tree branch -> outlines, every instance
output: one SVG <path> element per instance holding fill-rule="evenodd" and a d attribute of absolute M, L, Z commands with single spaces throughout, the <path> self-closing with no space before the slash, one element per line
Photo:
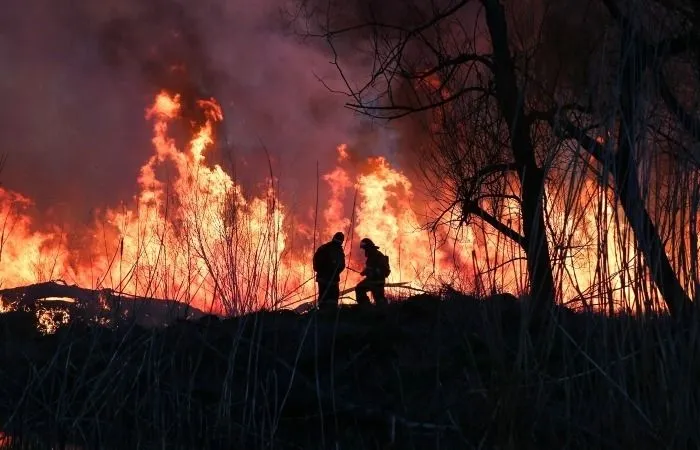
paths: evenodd
<path fill-rule="evenodd" d="M 523 248 L 527 248 L 526 238 L 508 226 L 501 222 L 478 205 L 477 202 L 469 200 L 465 200 L 463 204 L 463 217 L 462 219 L 464 222 L 469 215 L 473 215 L 482 219 L 498 231 L 517 243 Z"/>
<path fill-rule="evenodd" d="M 573 124 L 570 120 L 564 118 L 558 120 L 558 126 L 550 121 L 550 123 L 555 131 L 558 129 L 563 131 L 563 135 L 560 134 L 560 137 L 565 137 L 572 138 L 578 141 L 585 150 L 601 164 L 608 160 L 610 155 L 604 146 L 588 135 L 585 131 Z"/>
<path fill-rule="evenodd" d="M 642 64 L 646 64 L 655 57 L 664 57 L 678 55 L 695 47 L 691 45 L 692 40 L 697 40 L 697 34 L 689 32 L 673 37 L 665 39 L 657 43 L 651 43 L 643 36 L 638 32 L 634 32 L 634 37 L 639 43 L 641 48 L 641 52 L 644 56 Z M 625 16 L 614 0 L 602 0 L 612 18 L 624 29 L 631 29 L 630 19 Z"/>
<path fill-rule="evenodd" d="M 428 110 L 445 105 L 465 94 L 473 92 L 481 93 L 486 96 L 494 94 L 481 87 L 476 86 L 463 88 L 451 95 L 437 102 L 431 102 L 426 105 L 418 106 L 399 105 L 379 106 L 367 106 L 362 104 L 362 102 L 352 103 L 346 103 L 345 106 L 353 110 L 364 113 L 370 117 L 377 118 L 381 118 L 391 120 L 400 118 L 414 113 Z M 384 115 L 376 114 L 372 114 L 371 111 L 383 111 L 396 112 L 396 114 Z"/>
<path fill-rule="evenodd" d="M 554 107 L 547 111 L 535 111 L 531 112 L 529 118 L 533 120 L 537 120 L 547 122 L 558 137 L 566 139 L 576 139 L 586 151 L 600 163 L 603 163 L 609 159 L 610 155 L 604 146 L 588 135 L 585 130 L 577 126 L 564 115 L 565 111 L 577 110 L 587 112 L 578 105 L 566 105 Z"/>
<path fill-rule="evenodd" d="M 700 141 L 700 120 L 689 112 L 688 113 L 673 93 L 670 88 L 662 72 L 659 70 L 656 76 L 657 83 L 661 97 L 669 110 L 677 119 L 680 122 L 683 129 L 695 139 Z"/>
<path fill-rule="evenodd" d="M 491 61 L 487 56 L 469 53 L 465 53 L 452 58 L 446 59 L 440 62 L 434 67 L 426 71 L 413 75 L 409 72 L 403 72 L 402 76 L 407 79 L 424 79 L 442 70 L 455 66 L 471 62 L 478 62 L 484 65 L 491 70 L 493 70 L 493 65 Z"/>
<path fill-rule="evenodd" d="M 518 166 L 514 163 L 500 163 L 498 164 L 494 164 L 488 165 L 478 170 L 473 178 L 478 180 L 499 172 L 516 171 Z"/>

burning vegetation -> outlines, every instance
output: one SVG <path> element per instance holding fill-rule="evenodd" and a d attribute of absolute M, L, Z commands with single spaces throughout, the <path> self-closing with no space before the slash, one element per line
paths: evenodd
<path fill-rule="evenodd" d="M 313 211 L 313 225 L 288 209 L 280 199 L 279 183 L 274 177 L 266 180 L 259 194 L 246 193 L 220 165 L 208 163 L 206 154 L 215 144 L 215 126 L 224 119 L 222 109 L 213 98 L 195 102 L 205 120 L 193 130 L 182 149 L 169 132 L 181 121 L 181 95 L 162 91 L 144 116 L 153 123 L 153 155 L 141 168 L 138 180 L 139 191 L 132 207 L 108 209 L 89 228 L 73 231 L 91 236 L 86 248 L 70 248 L 65 231 L 31 221 L 31 199 L 3 188 L 1 197 L 3 224 L 1 276 L 4 286 L 16 286 L 59 279 L 91 289 L 110 289 L 125 295 L 171 299 L 217 314 L 240 314 L 260 309 L 294 307 L 315 297 L 310 261 L 313 245 L 340 229 L 351 237 L 346 245 L 351 264 L 361 265 L 356 247 L 361 237 L 372 236 L 391 259 L 393 271 L 388 281 L 427 291 L 446 285 L 473 291 L 496 290 L 522 294 L 527 288 L 522 250 L 503 241 L 478 214 L 467 217 L 456 203 L 442 214 L 453 219 L 436 221 L 430 229 L 424 227 L 428 211 L 437 205 L 426 197 L 414 196 L 414 183 L 384 157 L 356 158 L 346 143 L 336 148 L 336 168 L 320 177 L 328 192 L 326 204 Z M 552 243 L 567 241 L 567 245 L 555 245 L 552 257 L 561 262 L 561 296 L 566 303 L 598 307 L 592 298 L 600 297 L 599 286 L 604 281 L 614 299 L 615 309 L 632 307 L 635 303 L 635 289 L 624 282 L 633 266 L 624 254 L 629 230 L 623 225 L 612 225 L 616 217 L 612 198 L 589 177 L 581 176 L 572 194 L 548 186 L 548 206 Z M 513 233 L 521 235 L 516 178 L 504 177 L 501 182 L 505 188 L 505 199 L 496 203 L 487 199 L 478 209 L 498 211 L 497 220 L 509 224 Z M 600 280 L 594 267 L 602 255 L 608 263 L 609 279 Z M 66 322 L 44 310 L 40 319 L 47 329 L 56 330 L 50 321 Z M 343 275 L 343 284 L 354 285 L 360 277 L 350 270 Z M 453 221 L 467 218 L 467 223 L 456 227 Z"/>
<path fill-rule="evenodd" d="M 140 167 L 136 182 L 138 190 L 132 201 L 118 207 L 106 205 L 85 226 L 38 220 L 31 197 L 0 187 L 0 281 L 5 288 L 60 279 L 91 290 L 110 289 L 122 295 L 175 300 L 218 315 L 237 315 L 261 309 L 295 308 L 316 298 L 310 261 L 315 247 L 337 231 L 345 232 L 349 267 L 362 266 L 358 240 L 370 236 L 389 257 L 393 269 L 388 283 L 402 285 L 393 293 L 400 296 L 412 289 L 431 291 L 446 286 L 478 294 L 505 292 L 594 311 L 671 312 L 694 297 L 698 283 L 697 192 L 678 191 L 663 180 L 672 172 L 642 172 L 643 166 L 672 167 L 672 162 L 645 149 L 621 148 L 624 125 L 603 126 L 607 104 L 589 105 L 588 117 L 572 119 L 569 105 L 558 105 L 548 92 L 522 92 L 527 101 L 520 111 L 506 108 L 518 93 L 519 60 L 495 45 L 504 40 L 491 35 L 492 54 L 481 41 L 467 41 L 466 48 L 441 48 L 445 66 L 432 66 L 420 43 L 408 40 L 406 67 L 379 64 L 385 71 L 400 70 L 400 81 L 370 88 L 387 95 L 388 106 L 362 103 L 369 91 L 355 92 L 357 110 L 384 117 L 419 116 L 425 127 L 393 129 L 406 138 L 397 142 L 399 156 L 364 148 L 371 139 L 351 139 L 327 150 L 324 159 L 334 163 L 314 180 L 300 180 L 301 190 L 316 192 L 316 203 L 295 204 L 297 195 L 277 173 L 275 157 L 263 145 L 259 153 L 267 155 L 268 175 L 245 187 L 235 171 L 221 162 L 222 137 L 218 135 L 229 116 L 239 114 L 235 106 L 224 108 L 201 87 L 215 79 L 186 9 L 179 6 L 166 14 L 165 2 L 156 2 L 129 19 L 109 21 L 99 38 L 110 64 L 124 64 L 130 54 L 151 83 L 162 88 L 144 114 L 152 127 L 152 154 Z M 659 192 L 646 191 L 624 171 L 627 166 L 639 166 L 638 177 L 650 176 Z M 692 167 L 673 172 L 693 186 L 699 171 Z M 344 290 L 360 281 L 358 273 L 348 270 L 342 276 Z M 509 61 L 516 65 L 509 81 L 496 77 L 497 67 L 509 67 Z M 163 36 L 143 48 L 138 30 Z M 453 12 L 455 18 L 469 23 L 472 14 L 461 5 Z M 521 130 L 510 132 L 507 125 L 522 114 Z M 499 11 L 484 3 L 489 18 L 499 21 Z M 374 56 L 379 62 L 392 53 L 382 46 Z M 325 30 L 332 44 L 344 36 L 332 30 Z M 155 32 L 142 25 L 163 16 Z M 456 32 L 436 22 L 435 34 Z M 496 21 L 471 24 L 496 29 Z M 639 138 L 650 145 L 659 133 Z M 362 6 L 349 16 L 361 21 Z"/>
<path fill-rule="evenodd" d="M 14 192 L 4 191 L 2 208 L 5 226 L 4 255 L 3 284 L 15 286 L 60 278 L 80 286 L 96 289 L 108 288 L 124 294 L 177 300 L 217 314 L 239 314 L 262 308 L 273 309 L 296 304 L 314 297 L 310 259 L 314 237 L 322 238 L 339 229 L 348 231 L 355 239 L 348 244 L 355 247 L 361 236 L 373 235 L 394 262 L 395 273 L 389 281 L 410 282 L 417 288 L 426 288 L 433 282 L 453 282 L 457 273 L 450 259 L 454 250 L 434 247 L 429 232 L 421 230 L 421 221 L 413 203 L 412 182 L 382 157 L 370 158 L 353 165 L 347 163 L 349 149 L 344 143 L 338 146 L 338 167 L 322 177 L 331 193 L 327 206 L 314 213 L 318 218 L 319 228 L 315 230 L 291 215 L 280 199 L 275 179 L 268 179 L 260 196 L 247 195 L 221 166 L 207 164 L 206 153 L 214 143 L 214 126 L 224 118 L 221 109 L 214 99 L 197 101 L 207 121 L 195 130 L 184 148 L 180 149 L 169 134 L 170 128 L 180 117 L 180 95 L 160 92 L 145 117 L 153 122 L 153 155 L 141 168 L 138 180 L 139 190 L 133 208 L 108 209 L 91 228 L 81 231 L 93 236 L 87 249 L 71 249 L 62 233 L 38 231 L 26 210 L 32 201 Z M 469 254 L 473 247 L 468 240 L 458 253 Z M 348 273 L 346 283 L 354 283 L 358 277 Z M 353 200 L 352 210 L 344 210 L 349 200 Z"/>
<path fill-rule="evenodd" d="M 700 444 L 698 420 L 700 339 L 697 302 L 700 291 L 700 114 L 700 10 L 691 2 L 593 0 L 584 14 L 580 2 L 470 0 L 394 1 L 299 0 L 296 15 L 308 11 L 306 37 L 324 37 L 350 102 L 346 106 L 363 116 L 362 124 L 317 152 L 314 177 L 284 158 L 285 147 L 271 148 L 259 136 L 255 154 L 235 159 L 230 136 L 245 127 L 246 84 L 225 84 L 207 56 L 194 10 L 160 0 L 133 8 L 97 27 L 102 52 L 111 69 L 134 63 L 150 89 L 139 118 L 150 126 L 149 154 L 140 162 L 132 200 L 121 204 L 103 204 L 87 221 L 63 223 L 22 190 L 0 188 L 0 449 L 44 447 L 147 448 L 697 448 Z M 387 302 L 357 304 L 353 293 L 371 253 L 382 281 L 387 272 Z M 312 268 L 312 255 L 325 242 L 335 265 L 342 245 L 345 259 L 338 287 L 333 269 L 324 281 Z M 340 294 L 340 308 L 315 308 L 322 283 Z M 309 100 L 315 126 L 325 120 L 323 108 Z M 297 133 L 315 137 L 314 130 L 298 127 Z M 362 83 L 362 69 L 372 70 Z"/>

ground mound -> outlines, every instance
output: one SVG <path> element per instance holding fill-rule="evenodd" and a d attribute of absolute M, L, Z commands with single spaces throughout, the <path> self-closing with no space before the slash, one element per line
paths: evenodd
<path fill-rule="evenodd" d="M 507 295 L 478 299 L 453 293 L 439 297 L 421 294 L 383 309 L 348 307 L 335 312 L 314 311 L 301 315 L 289 311 L 262 312 L 229 320 L 207 315 L 195 321 L 182 319 L 165 328 L 147 328 L 134 324 L 110 329 L 91 324 L 74 324 L 46 337 L 36 334 L 31 313 L 15 312 L 0 315 L 0 423 L 17 448 L 75 443 L 83 448 L 299 449 L 428 448 L 695 448 L 700 442 L 698 427 L 698 333 L 673 326 L 667 319 L 606 318 L 557 310 L 539 327 L 522 327 L 520 302 Z"/>

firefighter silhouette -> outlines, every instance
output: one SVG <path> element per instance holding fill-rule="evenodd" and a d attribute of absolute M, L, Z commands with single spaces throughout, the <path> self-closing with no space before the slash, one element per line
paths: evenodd
<path fill-rule="evenodd" d="M 340 293 L 339 285 L 340 281 L 340 275 L 346 267 L 345 262 L 345 256 L 343 248 L 344 236 L 343 232 L 336 232 L 333 237 L 332 240 L 321 245 L 314 254 L 313 259 L 313 268 L 316 273 L 316 280 L 318 287 L 318 307 L 324 309 L 337 307 L 339 299 Z"/>
<path fill-rule="evenodd" d="M 360 273 L 365 278 L 358 283 L 355 288 L 356 300 L 359 305 L 366 305 L 370 303 L 368 292 L 372 294 L 375 305 L 380 306 L 384 306 L 388 304 L 385 294 L 385 287 L 386 279 L 391 273 L 388 257 L 381 252 L 371 239 L 367 238 L 363 238 L 360 242 L 360 248 L 364 250 L 366 261 L 364 269 Z"/>

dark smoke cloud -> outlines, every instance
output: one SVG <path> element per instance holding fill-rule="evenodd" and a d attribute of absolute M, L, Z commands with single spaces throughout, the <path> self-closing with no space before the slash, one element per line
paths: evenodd
<path fill-rule="evenodd" d="M 281 1 L 233 2 L 222 0 L 181 1 L 171 0 L 148 1 L 130 0 L 56 2 L 51 0 L 6 0 L 0 18 L 0 99 L 0 150 L 9 152 L 9 162 L 2 176 L 3 185 L 33 197 L 42 209 L 53 207 L 74 218 L 87 221 L 91 208 L 112 206 L 133 196 L 138 168 L 151 155 L 150 126 L 144 119 L 144 111 L 160 88 L 181 92 L 191 120 L 198 120 L 192 103 L 199 97 L 215 96 L 224 109 L 225 120 L 220 129 L 220 160 L 228 160 L 248 185 L 254 185 L 268 172 L 264 146 L 268 149 L 285 195 L 306 200 L 313 198 L 313 179 L 318 161 L 322 172 L 334 161 L 336 144 L 350 140 L 357 134 L 357 120 L 343 107 L 344 97 L 331 95 L 317 80 L 316 74 L 331 82 L 338 76 L 327 54 L 292 37 L 283 29 L 280 14 Z"/>
<path fill-rule="evenodd" d="M 202 124 L 204 119 L 201 109 L 196 106 L 197 100 L 210 97 L 216 90 L 217 82 L 226 77 L 224 73 L 216 73 L 210 62 L 200 29 L 201 25 L 183 5 L 170 0 L 154 0 L 140 3 L 134 11 L 110 19 L 98 30 L 98 44 L 106 62 L 116 68 L 130 66 L 140 71 L 146 81 L 156 89 L 161 89 L 181 95 L 182 100 L 183 116 L 196 125 Z"/>

